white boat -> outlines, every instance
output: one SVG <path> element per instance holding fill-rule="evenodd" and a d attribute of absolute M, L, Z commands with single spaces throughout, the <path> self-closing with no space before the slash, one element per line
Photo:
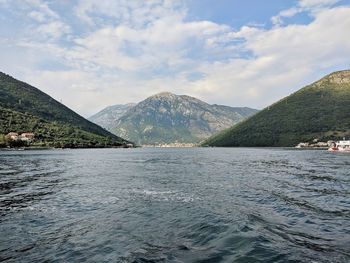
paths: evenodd
<path fill-rule="evenodd" d="M 332 142 L 330 148 L 329 147 L 328 151 L 337 152 L 349 152 L 350 154 L 350 140 L 341 140 L 343 141 Z"/>

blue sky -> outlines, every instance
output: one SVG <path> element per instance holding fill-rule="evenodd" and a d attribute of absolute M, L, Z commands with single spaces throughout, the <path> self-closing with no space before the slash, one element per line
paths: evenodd
<path fill-rule="evenodd" d="M 287 9 L 297 4 L 297 1 L 285 0 L 271 0 L 267 1 L 255 0 L 246 1 L 232 0 L 220 0 L 216 1 L 210 0 L 192 0 L 188 2 L 189 13 L 188 14 L 191 19 L 208 20 L 221 24 L 227 24 L 238 30 L 240 27 L 249 24 L 262 24 L 270 26 L 270 18 L 282 10 Z"/>
<path fill-rule="evenodd" d="M 88 116 L 109 105 L 140 101 L 157 92 L 168 91 L 178 94 L 191 95 L 211 103 L 262 108 L 332 71 L 350 68 L 350 40 L 350 0 L 245 0 L 149 0 L 145 1 L 131 0 L 59 0 L 0 0 L 0 70 L 35 86 L 54 97 L 84 116 Z"/>

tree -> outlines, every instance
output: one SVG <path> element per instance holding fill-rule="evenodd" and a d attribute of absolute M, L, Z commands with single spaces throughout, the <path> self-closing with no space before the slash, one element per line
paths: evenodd
<path fill-rule="evenodd" d="M 0 135 L 0 148 L 3 148 L 7 146 L 7 140 L 5 135 L 1 134 Z"/>

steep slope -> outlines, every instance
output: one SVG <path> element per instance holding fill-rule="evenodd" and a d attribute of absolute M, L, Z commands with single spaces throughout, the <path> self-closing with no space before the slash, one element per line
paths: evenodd
<path fill-rule="evenodd" d="M 350 136 L 350 71 L 346 70 L 333 73 L 310 85 L 303 88 L 291 95 L 266 108 L 247 120 L 206 140 L 202 145 L 215 146 L 293 146 L 302 141 L 337 139 Z"/>
<path fill-rule="evenodd" d="M 136 105 L 135 103 L 128 103 L 130 104 L 108 106 L 99 112 L 88 118 L 91 122 L 95 123 L 104 128 L 108 130 L 110 130 L 115 126 L 118 119 L 124 114 L 132 107 Z"/>
<path fill-rule="evenodd" d="M 38 89 L 0 72 L 0 134 L 5 134 L 11 131 L 23 132 L 28 131 L 35 132 L 42 142 L 50 144 L 56 143 L 57 146 L 61 144 L 66 145 L 72 144 L 73 146 L 84 147 L 107 145 L 123 145 L 126 141 L 107 131 L 95 124 L 90 122 L 60 103 Z"/>
<path fill-rule="evenodd" d="M 256 110 L 247 108 L 235 108 L 218 105 L 211 105 L 192 97 L 184 95 L 180 96 L 171 93 L 165 92 L 150 97 L 131 108 L 121 117 L 119 118 L 113 131 L 128 139 L 136 142 L 140 144 L 153 144 L 178 142 L 185 143 L 196 143 L 210 136 L 214 133 L 229 127 L 238 122 L 257 112 Z"/>

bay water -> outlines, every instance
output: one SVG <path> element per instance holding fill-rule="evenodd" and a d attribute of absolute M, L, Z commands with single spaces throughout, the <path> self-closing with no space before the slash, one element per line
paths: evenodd
<path fill-rule="evenodd" d="M 136 149 L 81 149 L 22 151 L 0 151 L 0 262 L 350 262 L 350 155 L 332 153 L 321 150 L 300 150 L 277 148 L 140 148 Z"/>

